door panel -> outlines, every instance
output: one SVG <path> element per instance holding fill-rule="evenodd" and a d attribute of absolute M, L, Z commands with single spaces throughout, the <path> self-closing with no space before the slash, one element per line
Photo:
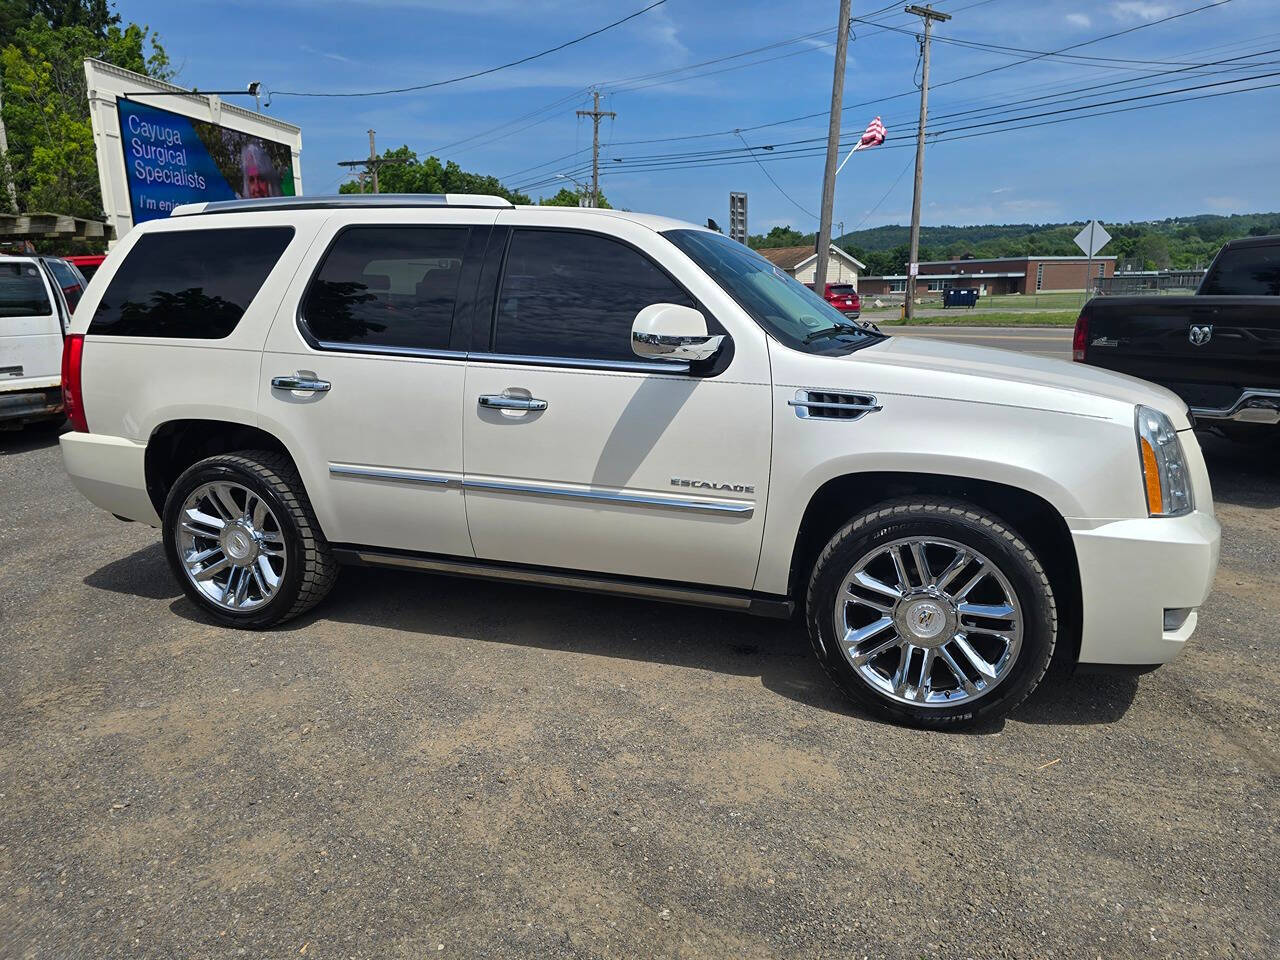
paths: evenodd
<path fill-rule="evenodd" d="M 264 428 L 278 432 L 294 454 L 325 534 L 333 542 L 466 556 L 472 555 L 462 494 L 462 407 L 466 345 L 477 277 L 493 215 L 475 210 L 432 210 L 429 224 L 417 223 L 411 210 L 395 218 L 380 212 L 376 223 L 361 223 L 359 211 L 336 215 L 322 230 L 316 246 L 327 250 L 314 279 L 300 278 L 272 328 L 263 357 L 259 411 Z M 272 387 L 273 377 L 309 377 L 331 384 L 324 392 Z M 469 229 L 460 258 L 449 245 L 459 227 Z M 444 310 L 453 301 L 452 323 Z"/>
<path fill-rule="evenodd" d="M 652 373 L 576 369 L 472 361 L 467 367 L 464 409 L 467 520 L 478 558 L 745 589 L 752 586 L 760 548 L 768 481 L 770 394 L 768 385 Z M 479 397 L 503 395 L 546 401 L 545 410 L 505 410 L 481 407 Z M 721 484 L 720 490 L 692 484 Z"/>
<path fill-rule="evenodd" d="M 18 390 L 29 381 L 38 381 L 40 386 L 48 385 L 44 382 L 60 377 L 63 336 L 55 298 L 44 274 L 34 262 L 23 260 L 0 264 L 0 390 Z"/>

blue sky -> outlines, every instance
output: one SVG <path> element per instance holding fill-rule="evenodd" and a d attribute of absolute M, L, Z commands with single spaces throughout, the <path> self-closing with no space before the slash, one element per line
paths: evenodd
<path fill-rule="evenodd" d="M 809 232 L 820 197 L 822 154 L 764 163 L 794 205 L 755 164 L 626 171 L 639 156 L 742 147 L 734 135 L 667 143 L 627 144 L 623 142 L 738 129 L 826 110 L 831 85 L 837 0 L 671 0 L 598 37 L 522 66 L 434 90 L 387 97 L 319 99 L 275 95 L 269 112 L 303 128 L 303 184 L 307 194 L 334 193 L 342 177 L 336 161 L 367 154 L 367 128 L 376 128 L 380 148 L 404 144 L 516 185 L 563 172 L 580 173 L 590 161 L 591 128 L 573 112 L 589 103 L 588 86 L 598 85 L 617 120 L 602 122 L 604 191 L 615 206 L 725 224 L 729 190 L 747 191 L 751 233 L 784 223 Z M 926 156 L 924 224 L 1035 222 L 1096 218 L 1109 222 L 1193 214 L 1280 210 L 1280 92 L 1279 88 L 931 145 Z M 121 0 L 120 13 L 158 31 L 185 85 L 227 89 L 257 79 L 276 91 L 358 91 L 428 82 L 479 70 L 547 48 L 643 8 L 649 0 L 548 0 L 299 0 L 285 3 Z M 913 89 L 917 57 L 914 37 L 857 24 L 850 48 L 845 103 L 872 102 L 844 113 L 845 132 L 859 131 L 878 112 L 889 129 L 890 143 L 854 156 L 838 180 L 835 219 L 850 229 L 909 220 L 917 96 L 890 97 Z M 1052 50 L 1200 6 L 1209 0 L 935 0 L 935 7 L 956 14 L 936 35 L 1038 51 Z M 1271 0 L 1235 0 L 1219 7 L 1073 51 L 1078 56 L 1200 64 L 1259 52 L 1253 75 L 1279 71 L 1280 31 L 1280 5 Z M 948 80 L 1011 62 L 1013 57 L 941 42 L 933 47 L 931 115 L 938 116 L 1177 68 L 1105 61 L 1040 60 L 949 85 Z M 826 136 L 822 117 L 743 133 L 753 147 Z M 736 60 L 649 80 L 631 79 L 818 32 L 822 35 Z M 530 119 L 455 147 L 439 149 L 531 113 Z M 913 20 L 894 8 L 877 19 L 905 29 Z M 1211 82 L 1246 73 L 1199 78 L 1184 73 L 1172 87 Z M 854 0 L 854 16 L 884 7 L 875 0 Z M 528 190 L 535 198 L 558 189 L 550 185 Z M 1151 93 L 1150 86 L 1115 96 Z"/>

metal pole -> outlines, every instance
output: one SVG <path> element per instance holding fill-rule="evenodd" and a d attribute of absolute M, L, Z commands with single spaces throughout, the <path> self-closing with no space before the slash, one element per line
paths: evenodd
<path fill-rule="evenodd" d="M 1093 280 L 1092 269 L 1092 262 L 1095 248 L 1094 241 L 1095 220 L 1091 219 L 1090 223 L 1087 265 L 1084 298 L 1086 304 L 1090 296 L 1090 289 Z"/>
<path fill-rule="evenodd" d="M 825 285 L 827 276 L 839 145 L 843 92 L 846 68 L 847 49 L 850 21 L 850 0 L 841 0 L 840 4 L 827 145 L 819 228 L 816 246 L 816 257 L 813 289 L 821 296 L 825 296 Z"/>
<path fill-rule="evenodd" d="M 930 39 L 933 20 L 950 20 L 950 15 L 937 12 L 927 5 L 923 7 L 913 5 L 905 8 L 905 12 L 922 17 L 924 21 L 924 33 L 921 45 L 922 77 L 915 166 L 914 189 L 910 235 L 910 247 L 905 294 L 905 314 L 908 321 L 914 318 L 914 302 L 916 290 L 916 280 L 919 270 L 919 239 L 926 126 L 930 60 Z"/>
<path fill-rule="evenodd" d="M 368 130 L 369 138 L 370 154 L 369 167 L 372 177 L 373 193 L 378 194 L 379 190 L 378 166 L 375 143 L 375 132 L 372 128 Z"/>

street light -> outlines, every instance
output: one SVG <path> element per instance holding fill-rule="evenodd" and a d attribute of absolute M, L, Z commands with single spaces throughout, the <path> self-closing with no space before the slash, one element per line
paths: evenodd
<path fill-rule="evenodd" d="M 556 178 L 570 180 L 578 189 L 580 206 L 584 196 L 590 196 L 590 192 L 588 188 L 585 184 L 570 176 L 562 173 L 558 173 L 554 175 Z"/>

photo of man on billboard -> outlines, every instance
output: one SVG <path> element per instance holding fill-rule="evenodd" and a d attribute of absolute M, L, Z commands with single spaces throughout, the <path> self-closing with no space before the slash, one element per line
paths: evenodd
<path fill-rule="evenodd" d="M 246 143 L 241 151 L 241 163 L 243 178 L 242 198 L 256 198 L 282 196 L 280 176 L 260 140 Z"/>

